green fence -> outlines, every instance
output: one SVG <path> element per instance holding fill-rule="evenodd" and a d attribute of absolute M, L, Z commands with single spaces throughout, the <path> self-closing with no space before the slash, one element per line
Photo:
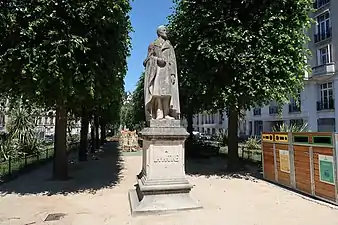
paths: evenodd
<path fill-rule="evenodd" d="M 8 178 L 17 175 L 22 172 L 26 171 L 47 161 L 50 159 L 52 159 L 54 155 L 54 151 L 53 147 L 51 147 L 38 152 L 37 153 L 28 155 L 29 154 L 24 154 L 20 156 L 16 157 L 10 157 L 6 160 L 0 161 L 0 182 L 7 179 Z M 72 143 L 68 145 L 68 152 L 72 151 L 77 150 L 79 143 Z"/>

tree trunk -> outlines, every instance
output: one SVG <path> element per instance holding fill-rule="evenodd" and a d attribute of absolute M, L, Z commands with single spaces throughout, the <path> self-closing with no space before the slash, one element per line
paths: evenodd
<path fill-rule="evenodd" d="M 230 171 L 234 171 L 238 169 L 239 168 L 239 164 L 238 145 L 238 134 L 237 136 L 238 130 L 238 121 L 239 111 L 235 108 L 229 108 L 228 123 L 228 153 L 229 157 L 228 168 Z"/>
<path fill-rule="evenodd" d="M 106 136 L 106 125 L 102 120 L 102 122 L 100 121 L 101 136 L 101 144 L 102 146 L 105 142 Z"/>
<path fill-rule="evenodd" d="M 100 142 L 99 127 L 99 120 L 98 116 L 94 115 L 94 121 L 95 137 L 95 148 L 98 149 L 100 148 Z"/>
<path fill-rule="evenodd" d="M 189 111 L 187 115 L 187 131 L 190 135 L 191 138 L 193 135 L 193 112 L 191 111 Z"/>
<path fill-rule="evenodd" d="M 96 143 L 95 132 L 94 124 L 92 121 L 91 126 L 91 153 L 95 153 L 96 148 L 96 144 L 95 141 Z"/>
<path fill-rule="evenodd" d="M 66 109 L 63 104 L 63 102 L 58 102 L 56 108 L 56 114 L 55 133 L 54 154 L 53 175 L 55 179 L 60 180 L 66 180 L 68 177 L 68 161 L 66 143 L 67 120 L 67 113 Z"/>
<path fill-rule="evenodd" d="M 88 114 L 84 108 L 82 111 L 81 122 L 80 141 L 79 157 L 79 161 L 86 161 L 87 159 L 88 138 L 89 124 L 89 118 Z"/>

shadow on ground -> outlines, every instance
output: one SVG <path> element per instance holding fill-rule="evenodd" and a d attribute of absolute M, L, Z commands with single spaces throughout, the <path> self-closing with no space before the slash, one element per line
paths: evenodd
<path fill-rule="evenodd" d="M 114 186 L 120 182 L 121 176 L 121 171 L 123 168 L 123 161 L 117 148 L 117 142 L 108 142 L 98 150 L 97 154 L 88 157 L 88 161 L 82 162 L 77 161 L 77 154 L 69 155 L 69 174 L 71 179 L 64 181 L 56 181 L 51 179 L 52 169 L 52 163 L 51 163 L 27 174 L 23 175 L 12 181 L 0 185 L 0 195 L 4 195 L 12 193 L 16 193 L 21 195 L 36 194 L 48 195 L 61 194 L 67 195 L 73 193 L 87 192 L 94 193 L 100 189 Z"/>
<path fill-rule="evenodd" d="M 240 160 L 239 165 L 239 169 L 234 172 L 229 172 L 227 168 L 227 158 L 223 156 L 217 155 L 219 156 L 214 156 L 203 158 L 187 158 L 185 163 L 186 171 L 186 175 L 197 176 L 207 176 L 205 177 L 213 176 L 217 176 L 222 178 L 231 179 L 244 179 L 254 181 L 257 179 L 262 179 L 261 169 L 257 164 L 249 163 L 250 162 Z"/>

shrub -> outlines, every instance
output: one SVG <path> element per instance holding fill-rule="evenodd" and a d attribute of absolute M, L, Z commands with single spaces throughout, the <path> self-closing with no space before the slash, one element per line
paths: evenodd
<path fill-rule="evenodd" d="M 254 137 L 250 138 L 245 142 L 245 144 L 246 148 L 252 150 L 256 149 L 260 149 L 261 148 L 260 141 L 258 138 Z"/>

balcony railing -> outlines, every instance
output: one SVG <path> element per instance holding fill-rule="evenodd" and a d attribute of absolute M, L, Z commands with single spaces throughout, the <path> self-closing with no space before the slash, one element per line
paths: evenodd
<path fill-rule="evenodd" d="M 269 106 L 269 115 L 274 115 L 279 113 L 279 110 L 277 106 Z"/>
<path fill-rule="evenodd" d="M 316 43 L 322 41 L 331 37 L 332 37 L 332 27 L 329 28 L 329 29 L 324 32 L 319 31 L 318 33 L 314 35 L 314 43 Z"/>
<path fill-rule="evenodd" d="M 332 62 L 330 63 L 329 63 L 321 65 L 316 66 L 312 68 L 312 73 L 314 76 L 323 75 L 329 74 L 327 75 L 334 74 L 335 72 L 335 64 L 336 63 Z"/>
<path fill-rule="evenodd" d="M 322 101 L 317 101 L 317 111 L 325 110 L 329 110 L 334 109 L 334 99 L 330 99 Z"/>
<path fill-rule="evenodd" d="M 289 113 L 301 112 L 301 106 L 300 105 L 294 104 L 290 103 L 292 104 L 289 104 Z"/>
<path fill-rule="evenodd" d="M 261 108 L 256 108 L 254 109 L 253 110 L 253 115 L 256 116 L 260 116 L 261 114 Z"/>
<path fill-rule="evenodd" d="M 330 3 L 330 0 L 318 0 L 316 2 L 315 0 L 313 7 L 315 8 L 313 9 L 318 9 L 327 4 Z"/>

